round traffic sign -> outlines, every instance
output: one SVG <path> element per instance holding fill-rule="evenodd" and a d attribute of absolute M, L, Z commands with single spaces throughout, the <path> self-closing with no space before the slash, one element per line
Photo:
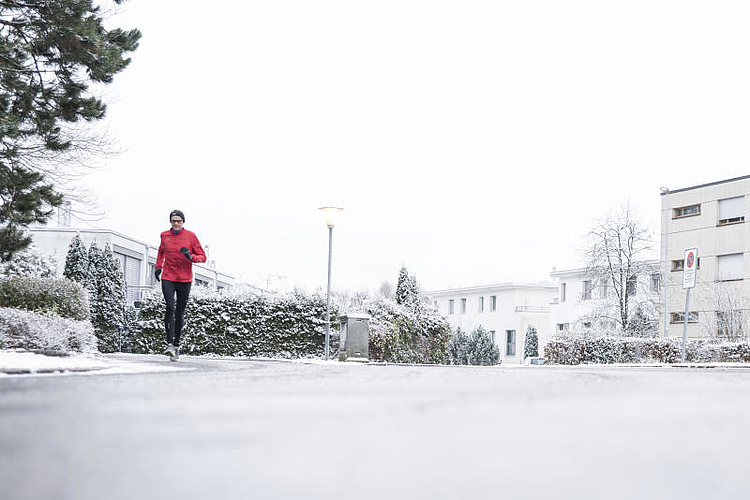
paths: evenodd
<path fill-rule="evenodd" d="M 687 261 L 686 263 L 688 268 L 692 268 L 694 264 L 695 259 L 694 254 L 693 252 L 689 252 L 687 257 Z"/>

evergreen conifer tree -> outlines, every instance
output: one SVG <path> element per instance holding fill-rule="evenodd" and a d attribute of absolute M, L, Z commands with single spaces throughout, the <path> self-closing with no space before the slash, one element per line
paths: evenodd
<path fill-rule="evenodd" d="M 419 302 L 419 290 L 416 279 L 415 277 L 409 275 L 404 265 L 400 270 L 396 290 L 396 302 L 399 304 L 413 309 L 417 307 Z"/>
<path fill-rule="evenodd" d="M 529 325 L 527 329 L 525 337 L 524 352 L 524 358 L 530 357 L 534 357 L 538 356 L 538 336 L 536 328 L 532 325 Z"/>
<path fill-rule="evenodd" d="M 136 50 L 141 34 L 137 29 L 125 30 L 110 27 L 105 20 L 108 16 L 97 0 L 0 1 L 0 115 L 2 122 L 0 129 L 0 260 L 8 260 L 31 242 L 26 229 L 31 222 L 44 223 L 52 213 L 52 208 L 61 204 L 65 182 L 81 163 L 81 159 L 97 148 L 97 139 L 85 133 L 76 123 L 96 121 L 104 117 L 107 105 L 88 88 L 92 83 L 98 86 L 111 83 L 114 76 L 130 64 L 127 53 Z M 112 0 L 118 5 L 124 0 Z"/>
<path fill-rule="evenodd" d="M 91 321 L 95 328 L 97 327 L 97 322 L 99 307 L 98 278 L 100 270 L 103 266 L 103 253 L 96 243 L 92 242 L 89 247 L 87 258 L 88 264 L 85 283 L 82 283 L 88 291 L 91 316 Z"/>
<path fill-rule="evenodd" d="M 403 304 L 406 302 L 408 294 L 408 286 L 409 278 L 407 270 L 404 265 L 400 270 L 397 282 L 396 291 L 396 300 L 397 304 Z"/>
<path fill-rule="evenodd" d="M 120 261 L 115 257 L 108 243 L 102 255 L 101 264 L 97 280 L 98 302 L 98 322 L 101 329 L 110 332 L 115 332 L 122 323 L 126 298 L 126 292 L 124 276 Z"/>
<path fill-rule="evenodd" d="M 86 286 L 89 279 L 89 269 L 88 252 L 79 235 L 77 233 L 71 240 L 67 254 L 63 276 L 73 281 Z"/>

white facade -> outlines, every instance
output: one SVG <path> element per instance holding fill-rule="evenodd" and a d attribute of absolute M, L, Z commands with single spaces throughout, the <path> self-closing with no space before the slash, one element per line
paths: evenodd
<path fill-rule="evenodd" d="M 663 274 L 666 263 L 668 279 L 666 316 L 662 315 L 660 328 L 663 333 L 665 317 L 668 321 L 667 328 L 669 336 L 682 336 L 686 294 L 682 286 L 684 251 L 689 248 L 697 248 L 698 266 L 696 273 L 696 286 L 691 291 L 687 334 L 691 337 L 725 334 L 723 318 L 730 316 L 740 317 L 746 333 L 750 314 L 750 226 L 746 222 L 750 216 L 750 175 L 697 186 L 663 192 L 661 202 L 661 266 Z"/>
<path fill-rule="evenodd" d="M 122 264 L 127 290 L 127 300 L 129 304 L 139 300 L 143 291 L 155 287 L 157 283 L 154 277 L 155 263 L 159 248 L 107 229 L 89 229 L 62 227 L 35 226 L 29 229 L 35 245 L 42 254 L 55 257 L 57 261 L 57 274 L 62 275 L 69 246 L 72 239 L 77 233 L 87 248 L 94 240 L 102 250 L 107 243 Z M 210 286 L 216 289 L 231 288 L 235 279 L 232 276 L 219 272 L 212 266 L 201 263 L 193 265 L 194 283 L 198 285 Z"/>
<path fill-rule="evenodd" d="M 547 337 L 550 331 L 550 305 L 557 295 L 557 286 L 552 283 L 524 284 L 507 283 L 500 284 L 432 291 L 425 294 L 429 301 L 440 313 L 446 317 L 453 329 L 459 328 L 468 332 L 479 326 L 490 332 L 494 341 L 499 346 L 502 363 L 519 363 L 523 361 L 525 335 L 529 325 L 536 327 L 540 342 L 540 355 L 542 351 L 542 340 Z"/>
<path fill-rule="evenodd" d="M 597 316 L 597 311 L 601 311 L 606 304 L 612 304 L 615 300 L 613 288 L 592 278 L 585 268 L 565 270 L 553 270 L 550 275 L 556 281 L 558 288 L 558 300 L 551 306 L 551 322 L 555 332 L 576 331 L 580 332 L 590 328 L 615 328 L 614 322 L 608 325 L 594 324 L 593 316 Z M 661 279 L 659 271 L 659 261 L 652 260 L 644 262 L 639 266 L 642 270 L 635 278 L 630 288 L 631 296 L 630 304 L 634 306 L 640 302 L 648 301 L 654 305 L 658 304 Z"/>

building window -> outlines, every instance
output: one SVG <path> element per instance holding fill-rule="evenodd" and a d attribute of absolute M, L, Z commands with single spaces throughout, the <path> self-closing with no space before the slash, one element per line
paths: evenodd
<path fill-rule="evenodd" d="M 683 271 L 684 269 L 684 259 L 681 259 L 677 260 L 672 260 L 671 263 L 671 270 L 674 271 Z M 701 259 L 699 256 L 696 262 L 696 269 L 700 269 Z"/>
<path fill-rule="evenodd" d="M 591 300 L 592 296 L 592 282 L 589 280 L 587 280 L 583 282 L 583 290 L 582 299 L 585 300 Z"/>
<path fill-rule="evenodd" d="M 660 290 L 660 274 L 653 273 L 655 274 L 651 274 L 651 284 L 652 292 L 656 293 L 658 294 Z"/>
<path fill-rule="evenodd" d="M 718 281 L 743 280 L 744 254 L 739 253 L 737 254 L 722 255 L 718 256 Z"/>
<path fill-rule="evenodd" d="M 451 315 L 455 313 L 455 303 L 454 299 L 450 299 L 449 302 L 449 314 L 451 314 Z"/>
<path fill-rule="evenodd" d="M 506 356 L 515 356 L 516 350 L 516 330 L 506 330 Z"/>
<path fill-rule="evenodd" d="M 720 200 L 719 201 L 719 225 L 726 225 L 744 222 L 744 216 L 745 212 L 744 205 L 744 196 Z"/>
<path fill-rule="evenodd" d="M 461 298 L 460 301 L 460 314 L 464 314 L 466 313 L 467 299 L 465 298 Z"/>
<path fill-rule="evenodd" d="M 627 280 L 626 286 L 626 290 L 627 296 L 629 296 L 636 295 L 637 291 L 637 277 L 634 275 Z"/>
<path fill-rule="evenodd" d="M 602 280 L 600 284 L 600 298 L 605 299 L 607 298 L 609 294 L 608 283 L 606 280 Z"/>
<path fill-rule="evenodd" d="M 490 296 L 490 310 L 491 312 L 495 312 L 497 309 L 497 296 L 493 295 L 494 296 Z"/>
<path fill-rule="evenodd" d="M 492 343 L 495 344 L 496 340 L 496 331 L 494 330 L 490 330 L 490 332 L 489 332 L 491 337 Z"/>
<path fill-rule="evenodd" d="M 684 312 L 675 312 L 671 314 L 671 323 L 684 323 Z M 698 312 L 692 310 L 689 314 L 688 323 L 696 323 L 698 320 Z"/>
<path fill-rule="evenodd" d="M 691 205 L 673 209 L 673 219 L 683 218 L 686 217 L 697 216 L 701 214 L 701 206 L 702 205 L 698 204 Z"/>
<path fill-rule="evenodd" d="M 557 325 L 557 331 L 562 332 L 568 331 L 569 327 L 569 323 L 560 323 L 558 324 Z"/>
<path fill-rule="evenodd" d="M 479 297 L 478 312 L 481 313 L 483 312 L 484 308 L 484 297 Z"/>
<path fill-rule="evenodd" d="M 566 283 L 562 283 L 561 285 L 560 294 L 560 302 L 565 302 L 566 300 Z"/>

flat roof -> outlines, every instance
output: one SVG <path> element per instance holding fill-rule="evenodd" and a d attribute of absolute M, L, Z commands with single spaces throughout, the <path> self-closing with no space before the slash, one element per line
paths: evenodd
<path fill-rule="evenodd" d="M 670 194 L 711 186 L 741 180 L 750 179 L 750 175 L 746 175 L 744 176 L 722 180 L 694 186 L 673 190 L 669 190 L 666 192 L 659 193 L 663 196 L 666 194 Z"/>

